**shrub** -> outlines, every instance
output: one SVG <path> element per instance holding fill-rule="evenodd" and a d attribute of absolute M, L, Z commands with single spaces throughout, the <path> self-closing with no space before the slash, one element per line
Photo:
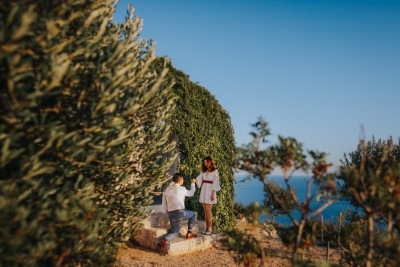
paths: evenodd
<path fill-rule="evenodd" d="M 116 241 L 125 240 L 140 227 L 139 221 L 147 215 L 146 205 L 152 201 L 148 194 L 168 178 L 167 171 L 173 158 L 166 156 L 174 146 L 167 142 L 171 127 L 165 123 L 174 109 L 174 99 L 169 90 L 160 85 L 165 71 L 160 74 L 148 72 L 148 68 L 154 58 L 154 48 L 151 43 L 137 38 L 141 25 L 141 20 L 133 15 L 131 10 L 125 22 L 120 25 L 110 22 L 114 12 L 113 0 L 32 1 L 28 0 L 5 1 L 0 8 L 0 132 L 0 226 L 0 266 L 67 266 L 80 265 L 110 266 L 115 259 Z"/>
<path fill-rule="evenodd" d="M 348 235 L 365 241 L 354 244 L 346 237 L 342 244 L 342 248 L 347 259 L 355 264 L 366 266 L 397 266 L 400 264 L 398 254 L 400 250 L 399 234 L 400 204 L 400 150 L 399 145 L 395 145 L 391 137 L 386 141 L 378 140 L 377 142 L 374 138 L 370 141 L 361 140 L 356 150 L 348 154 L 342 162 L 339 178 L 343 180 L 343 184 L 341 190 L 344 197 L 360 210 L 361 215 L 357 215 L 350 216 L 348 225 L 346 226 Z M 381 237 L 377 233 L 377 221 L 382 227 L 385 234 Z"/>
<path fill-rule="evenodd" d="M 253 137 L 252 142 L 242 147 L 238 148 L 239 153 L 238 158 L 238 165 L 240 169 L 248 172 L 250 176 L 263 182 L 266 193 L 270 194 L 275 210 L 280 210 L 289 216 L 294 226 L 296 236 L 295 239 L 290 239 L 294 244 L 293 253 L 294 259 L 297 253 L 299 247 L 304 245 L 303 233 L 306 226 L 307 217 L 313 217 L 319 214 L 337 199 L 334 174 L 328 174 L 328 167 L 331 164 L 326 163 L 325 153 L 321 152 L 308 151 L 309 156 L 314 160 L 310 164 L 306 159 L 306 155 L 303 151 L 302 144 L 293 138 L 289 137 L 278 136 L 279 140 L 278 144 L 263 148 L 262 144 L 268 142 L 267 138 L 270 133 L 267 122 L 261 117 L 253 126 L 254 131 L 249 134 Z M 312 171 L 313 175 L 307 182 L 307 193 L 306 197 L 303 201 L 298 200 L 295 190 L 290 186 L 290 180 L 294 172 L 298 170 L 308 171 L 310 168 Z M 278 187 L 268 181 L 268 176 L 275 167 L 279 168 L 283 171 L 286 186 L 286 190 L 283 191 Z M 300 218 L 296 219 L 289 211 L 293 203 L 300 214 Z M 312 208 L 310 204 L 315 198 L 322 204 Z M 289 205 L 285 202 L 287 198 L 280 198 L 281 194 L 286 195 L 290 194 Z M 315 189 L 311 191 L 311 185 L 315 183 Z"/>
<path fill-rule="evenodd" d="M 365 253 L 368 247 L 368 219 L 363 215 L 356 211 L 349 211 L 343 215 L 344 220 L 344 224 L 341 228 L 340 239 L 339 238 L 340 245 L 344 253 L 342 254 L 344 261 L 352 265 L 365 266 L 367 259 Z M 374 253 L 373 263 L 374 262 L 372 266 L 383 266 L 383 258 L 381 253 Z M 384 238 L 382 234 L 376 227 L 374 230 L 374 240 L 378 242 Z"/>
<path fill-rule="evenodd" d="M 237 219 L 239 219 L 246 218 L 249 214 L 246 209 L 246 208 L 241 201 L 240 203 L 235 202 L 234 205 L 234 214 Z"/>
<path fill-rule="evenodd" d="M 264 190 L 265 194 L 264 195 L 263 206 L 268 212 L 271 216 L 271 221 L 274 222 L 274 217 L 281 215 L 287 215 L 291 212 L 297 208 L 298 204 L 294 199 L 291 192 L 285 189 L 284 187 L 273 181 L 266 181 L 264 185 Z M 278 204 L 273 195 L 267 192 L 269 190 L 275 192 L 276 196 L 282 204 L 282 206 Z M 294 194 L 297 196 L 297 192 L 296 192 L 295 188 L 292 188 Z"/>
<path fill-rule="evenodd" d="M 266 249 L 261 246 L 259 241 L 250 233 L 244 232 L 234 229 L 225 231 L 225 240 L 227 243 L 229 250 L 235 252 L 235 260 L 238 264 L 242 264 L 248 267 L 256 265 L 257 259 L 262 259 L 262 262 L 265 262 L 266 256 L 269 255 L 274 255 L 273 251 Z"/>
<path fill-rule="evenodd" d="M 398 144 L 395 144 L 392 138 L 385 140 L 380 139 L 376 140 L 373 136 L 372 140 L 366 142 L 361 141 L 356 150 L 344 155 L 344 160 L 341 160 L 342 165 L 340 169 L 339 179 L 343 180 L 343 184 L 340 188 L 344 200 L 349 201 L 354 206 L 358 208 L 364 208 L 365 204 L 370 205 L 376 212 L 376 218 L 382 223 L 388 224 L 388 212 L 387 205 L 392 202 L 394 206 L 392 217 L 395 218 L 397 213 L 394 211 L 399 208 L 399 202 L 393 201 L 392 197 L 400 196 L 400 177 L 396 175 L 393 168 L 400 166 L 400 138 Z M 365 183 L 365 187 L 375 187 L 379 190 L 374 194 L 369 195 L 370 197 L 365 199 L 366 203 L 361 203 L 357 198 L 358 194 L 354 190 L 358 191 L 362 189 L 361 183 Z M 396 219 L 393 223 L 393 227 L 398 231 L 400 230 L 400 224 Z M 353 184 L 358 184 L 358 188 L 354 188 Z M 385 194 L 390 191 L 391 194 Z M 387 196 L 383 199 L 381 196 Z"/>

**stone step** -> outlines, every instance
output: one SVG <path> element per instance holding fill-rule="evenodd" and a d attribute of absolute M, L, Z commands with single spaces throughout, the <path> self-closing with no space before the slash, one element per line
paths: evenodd
<path fill-rule="evenodd" d="M 201 234 L 205 231 L 206 225 L 204 221 L 195 221 L 192 231 L 197 235 L 197 238 L 186 239 L 185 237 L 187 232 L 187 220 L 180 222 L 180 228 L 178 237 L 168 242 L 161 252 L 170 255 L 178 255 L 203 249 L 212 247 L 215 243 L 222 235 L 219 233 L 214 233 L 210 235 Z M 144 227 L 134 238 L 139 245 L 154 250 L 159 251 L 158 244 L 162 237 L 169 233 L 169 219 L 161 212 L 157 213 L 153 213 L 145 220 L 143 222 Z"/>
<path fill-rule="evenodd" d="M 141 232 L 137 235 L 135 237 L 136 242 L 138 242 L 140 246 L 144 247 L 170 255 L 178 255 L 196 251 L 208 248 L 214 246 L 217 240 L 222 237 L 222 233 L 214 233 L 210 235 L 206 235 L 199 232 L 194 232 L 197 236 L 196 238 L 186 239 L 184 235 L 180 235 L 176 238 L 167 243 L 165 247 L 160 251 L 158 245 L 158 244 L 162 237 L 168 233 L 168 229 L 155 229 L 143 228 Z"/>
<path fill-rule="evenodd" d="M 147 238 L 153 237 L 158 238 L 168 233 L 169 229 L 169 225 L 163 225 L 159 226 L 151 227 L 146 227 L 142 228 L 145 229 L 138 234 Z M 193 226 L 192 231 L 196 233 L 199 232 L 205 231 L 205 227 L 206 225 L 204 221 L 195 221 L 194 225 Z M 181 221 L 180 224 L 179 234 L 183 236 L 186 236 L 187 230 L 188 230 L 187 221 Z"/>
<path fill-rule="evenodd" d="M 165 228 L 165 227 L 169 228 L 170 223 L 168 217 L 166 216 L 161 212 L 157 213 L 153 213 L 146 219 L 142 222 L 144 228 L 155 228 L 160 227 Z M 198 231 L 205 230 L 206 225 L 204 221 L 198 221 L 197 218 L 197 212 L 195 212 L 195 224 L 192 230 L 197 232 Z M 181 221 L 180 226 L 180 231 L 181 235 L 185 235 L 187 231 L 187 226 L 188 220 L 184 220 L 186 221 Z M 183 228 L 186 227 L 186 229 Z"/>
<path fill-rule="evenodd" d="M 163 214 L 162 212 L 157 212 L 159 213 L 153 213 L 146 219 L 142 221 L 143 226 L 148 228 L 153 227 L 165 226 L 169 225 L 169 221 L 168 217 Z"/>
<path fill-rule="evenodd" d="M 215 245 L 217 240 L 223 236 L 219 233 L 214 233 L 210 235 L 205 235 L 198 232 L 196 238 L 187 239 L 184 237 L 179 237 L 174 239 L 170 242 L 168 242 L 161 252 L 170 255 L 179 255 L 204 249 L 210 248 Z"/>

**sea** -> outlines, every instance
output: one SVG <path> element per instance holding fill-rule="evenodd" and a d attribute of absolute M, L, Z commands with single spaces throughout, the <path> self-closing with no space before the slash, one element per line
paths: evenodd
<path fill-rule="evenodd" d="M 265 193 L 263 189 L 263 183 L 257 179 L 250 178 L 245 174 L 235 174 L 235 178 L 237 182 L 235 185 L 235 202 L 240 203 L 240 202 L 245 206 L 253 202 L 258 202 L 262 205 Z M 334 224 L 338 219 L 339 214 L 349 210 L 354 210 L 354 208 L 348 201 L 337 201 L 324 210 L 321 214 L 316 216 L 316 218 L 309 218 L 312 219 L 322 219 L 325 221 L 329 220 Z M 291 187 L 295 188 L 298 193 L 298 198 L 300 202 L 305 199 L 307 192 L 307 181 L 312 177 L 308 176 L 298 176 L 290 178 L 290 183 Z M 276 216 L 274 219 L 275 222 L 288 226 L 293 224 L 288 216 Z M 268 179 L 276 182 L 286 188 L 285 180 L 283 176 L 269 176 Z M 315 199 L 311 203 L 311 209 L 316 208 L 322 204 Z M 261 221 L 266 221 L 272 218 L 268 215 L 261 215 L 259 219 Z M 297 210 L 292 213 L 296 219 L 300 219 L 300 214 Z M 312 190 L 315 188 L 313 185 Z"/>

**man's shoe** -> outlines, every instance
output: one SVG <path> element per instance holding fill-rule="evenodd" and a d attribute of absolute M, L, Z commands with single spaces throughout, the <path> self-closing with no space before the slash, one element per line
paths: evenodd
<path fill-rule="evenodd" d="M 187 239 L 192 238 L 196 238 L 197 236 L 198 235 L 194 235 L 192 232 L 188 232 L 190 233 L 187 233 L 186 237 Z"/>
<path fill-rule="evenodd" d="M 165 249 L 166 243 L 167 242 L 165 238 L 163 238 L 159 241 L 158 246 L 159 250 L 162 251 L 163 251 L 164 247 Z"/>

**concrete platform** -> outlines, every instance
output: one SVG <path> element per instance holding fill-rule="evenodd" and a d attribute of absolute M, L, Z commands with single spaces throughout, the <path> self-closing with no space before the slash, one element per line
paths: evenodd
<path fill-rule="evenodd" d="M 222 233 L 214 233 L 210 235 L 201 234 L 201 232 L 205 231 L 205 221 L 197 221 L 197 213 L 196 216 L 196 220 L 193 229 L 192 228 L 193 233 L 197 235 L 197 238 L 186 239 L 187 227 L 187 221 L 182 221 L 180 224 L 180 235 L 175 239 L 168 242 L 162 251 L 159 251 L 158 244 L 161 238 L 167 234 L 169 230 L 169 219 L 161 212 L 151 213 L 149 218 L 143 221 L 144 228 L 134 237 L 135 241 L 139 243 L 140 246 L 144 247 L 170 255 L 178 255 L 208 248 L 214 246 L 217 240 L 222 237 Z"/>

